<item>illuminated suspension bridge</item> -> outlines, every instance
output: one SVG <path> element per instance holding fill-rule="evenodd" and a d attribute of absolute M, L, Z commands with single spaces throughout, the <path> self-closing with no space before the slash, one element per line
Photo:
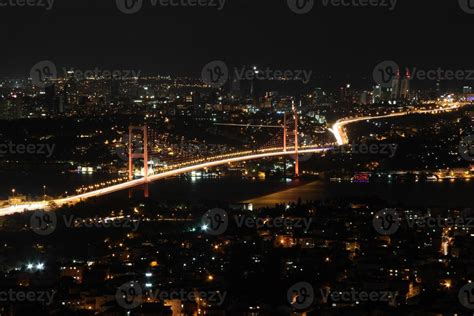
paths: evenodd
<path fill-rule="evenodd" d="M 87 192 L 80 192 L 76 195 L 49 201 L 27 202 L 17 205 L 8 206 L 0 209 L 0 216 L 31 210 L 42 209 L 49 209 L 50 203 L 60 206 L 66 204 L 73 204 L 91 198 L 105 195 L 120 191 L 137 187 L 144 187 L 146 197 L 148 193 L 147 184 L 162 179 L 203 169 L 245 161 L 284 156 L 295 156 L 295 176 L 299 174 L 299 167 L 298 154 L 321 153 L 333 149 L 333 146 L 308 145 L 299 146 L 298 119 L 297 112 L 293 105 L 293 124 L 287 124 L 286 116 L 282 126 L 267 126 L 265 127 L 281 128 L 283 132 L 280 145 L 276 145 L 275 140 L 270 141 L 262 148 L 212 156 L 192 159 L 173 163 L 160 168 L 153 173 L 148 171 L 148 151 L 147 126 L 135 127 L 131 126 L 129 130 L 128 149 L 128 180 L 122 183 L 113 184 Z M 448 107 L 446 106 L 429 110 L 423 109 L 407 112 L 391 113 L 386 115 L 370 116 L 338 120 L 330 130 L 334 135 L 338 145 L 344 145 L 349 142 L 344 127 L 355 122 L 421 113 L 436 113 L 453 110 L 462 107 L 461 102 Z M 132 144 L 133 136 L 135 131 L 141 131 L 143 139 L 142 152 L 135 152 Z M 143 172 L 141 178 L 135 179 L 134 174 L 134 159 L 141 159 L 143 163 Z"/>

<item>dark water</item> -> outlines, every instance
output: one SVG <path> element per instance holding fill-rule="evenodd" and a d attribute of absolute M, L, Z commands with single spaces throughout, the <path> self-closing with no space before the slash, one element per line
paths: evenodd
<path fill-rule="evenodd" d="M 150 185 L 150 194 L 152 198 L 160 200 L 180 200 L 197 201 L 202 199 L 207 200 L 218 200 L 236 202 L 248 201 L 257 206 L 272 206 L 277 203 L 282 203 L 296 201 L 299 197 L 303 200 L 318 200 L 337 197 L 378 197 L 391 202 L 414 206 L 465 207 L 474 207 L 474 181 L 436 182 L 397 182 L 389 183 L 385 182 L 369 183 L 337 183 L 320 180 L 316 181 L 301 180 L 285 181 L 278 179 L 255 180 L 236 178 L 194 178 L 184 177 L 172 178 L 156 182 Z M 65 190 L 70 193 L 83 184 L 94 184 L 117 176 L 96 174 L 90 175 L 71 173 L 10 173 L 0 173 L 0 198 L 4 198 L 10 194 L 13 187 L 17 193 L 34 197 L 43 195 L 43 185 L 47 186 L 47 195 L 55 195 L 64 194 Z M 128 190 L 115 194 L 124 196 L 128 195 Z M 135 194 L 141 194 L 138 190 Z"/>
<path fill-rule="evenodd" d="M 0 199 L 4 199 L 11 194 L 11 190 L 15 189 L 18 194 L 34 197 L 43 195 L 43 186 L 46 186 L 46 194 L 48 195 L 55 196 L 63 194 L 67 191 L 71 193 L 73 192 L 82 185 L 89 184 L 95 184 L 108 179 L 117 178 L 117 176 L 102 174 L 84 174 L 65 172 L 66 173 L 56 172 L 19 172 L 7 171 L 5 172 L 0 172 Z"/>

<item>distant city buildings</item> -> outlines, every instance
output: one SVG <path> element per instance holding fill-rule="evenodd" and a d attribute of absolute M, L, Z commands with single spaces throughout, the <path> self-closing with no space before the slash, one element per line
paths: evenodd
<path fill-rule="evenodd" d="M 398 68 L 397 75 L 392 79 L 391 94 L 390 99 L 393 100 L 409 100 L 410 98 L 410 85 L 411 77 L 409 69 L 407 67 L 405 74 L 403 78 L 401 78 L 400 71 Z"/>
<path fill-rule="evenodd" d="M 373 96 L 372 101 L 372 103 L 380 103 L 382 100 L 382 86 L 380 85 L 376 85 L 374 88 L 372 95 Z"/>
<path fill-rule="evenodd" d="M 291 82 L 257 80 L 243 80 L 237 76 L 235 72 L 231 72 L 228 82 L 223 88 L 215 88 L 205 85 L 200 79 L 184 77 L 171 78 L 170 76 L 146 76 L 138 78 L 77 78 L 73 72 L 66 72 L 66 77 L 53 80 L 47 87 L 37 87 L 29 80 L 8 79 L 0 82 L 0 119 L 43 118 L 76 116 L 80 117 L 97 116 L 112 114 L 128 114 L 160 111 L 174 116 L 184 111 L 187 116 L 194 116 L 202 118 L 206 111 L 246 111 L 254 114 L 260 111 L 287 111 L 295 94 L 290 91 Z M 350 111 L 353 106 L 381 105 L 385 106 L 402 105 L 412 105 L 419 101 L 434 100 L 447 93 L 452 94 L 454 98 L 474 101 L 471 85 L 464 85 L 455 90 L 441 92 L 441 82 L 433 82 L 431 88 L 412 90 L 412 74 L 406 68 L 404 73 L 399 69 L 389 86 L 375 85 L 370 90 L 353 82 L 349 82 L 337 87 L 324 88 L 320 86 L 312 87 L 299 95 L 304 102 L 305 111 L 310 111 L 315 107 L 337 108 L 338 111 Z M 253 71 L 258 71 L 258 67 L 252 67 Z M 322 114 L 317 111 L 319 115 L 327 116 L 327 113 Z"/>

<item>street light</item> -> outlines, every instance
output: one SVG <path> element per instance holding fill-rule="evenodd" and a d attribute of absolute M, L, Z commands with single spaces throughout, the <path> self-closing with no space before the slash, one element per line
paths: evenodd
<path fill-rule="evenodd" d="M 15 193 L 16 191 L 13 187 L 12 191 L 13 197 L 15 197 Z"/>
<path fill-rule="evenodd" d="M 43 185 L 43 200 L 47 199 L 46 198 L 46 187 L 47 186 Z"/>

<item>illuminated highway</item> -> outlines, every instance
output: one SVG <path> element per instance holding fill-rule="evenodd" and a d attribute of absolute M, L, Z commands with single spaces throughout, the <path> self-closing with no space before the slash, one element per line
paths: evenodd
<path fill-rule="evenodd" d="M 446 106 L 434 109 L 428 110 L 414 110 L 407 112 L 401 112 L 375 116 L 370 116 L 351 118 L 346 118 L 338 120 L 329 130 L 333 133 L 336 139 L 338 145 L 345 145 L 349 143 L 349 139 L 345 130 L 345 126 L 354 123 L 364 121 L 374 120 L 393 117 L 406 116 L 404 115 L 418 114 L 437 113 L 445 111 L 449 111 L 457 109 L 464 105 L 461 103 L 456 103 L 451 106 L 446 107 Z"/>
<path fill-rule="evenodd" d="M 288 155 L 295 155 L 295 147 L 289 147 L 287 151 L 283 151 L 283 147 L 266 149 L 255 152 L 253 151 L 247 151 L 217 156 L 204 159 L 195 160 L 167 167 L 162 172 L 148 176 L 148 183 L 162 179 L 194 171 L 237 162 Z M 0 216 L 8 215 L 29 210 L 48 209 L 48 204 L 52 202 L 59 206 L 66 204 L 73 204 L 89 198 L 101 196 L 131 188 L 147 183 L 143 177 L 139 179 L 133 180 L 69 197 L 48 201 L 32 202 L 0 208 Z M 344 145 L 350 143 L 345 130 L 346 126 L 353 123 L 364 121 L 409 115 L 412 114 L 435 113 L 453 110 L 460 108 L 463 104 L 456 103 L 451 106 L 446 106 L 429 110 L 414 110 L 407 112 L 401 112 L 375 116 L 370 116 L 350 118 L 345 118 L 337 121 L 330 130 L 334 135 L 338 145 Z M 321 147 L 311 146 L 302 146 L 297 151 L 299 154 L 312 153 L 319 153 L 333 149 L 332 147 Z"/>

